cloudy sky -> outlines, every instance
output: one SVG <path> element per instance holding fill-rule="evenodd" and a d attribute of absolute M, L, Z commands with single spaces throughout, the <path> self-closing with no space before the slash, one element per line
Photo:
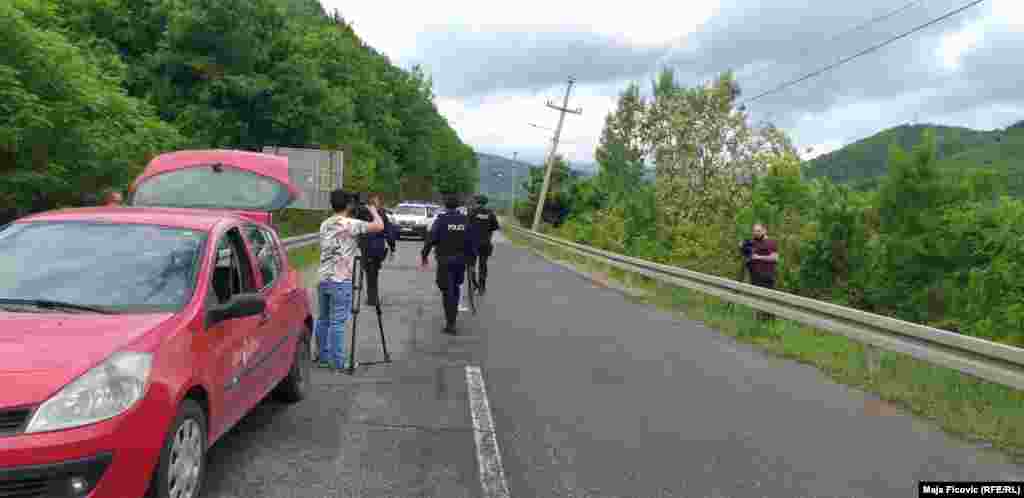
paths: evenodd
<path fill-rule="evenodd" d="M 479 151 L 539 162 L 546 150 L 559 113 L 545 106 L 547 99 L 561 103 L 569 74 L 577 78 L 568 107 L 582 107 L 583 115 L 567 115 L 559 151 L 572 161 L 591 162 L 605 116 L 614 106 L 617 94 L 631 81 L 639 82 L 646 93 L 655 72 L 662 67 L 674 68 L 680 81 L 695 85 L 727 69 L 735 71 L 746 99 L 891 38 L 967 4 L 970 0 L 867 0 L 851 1 L 771 0 L 634 0 L 625 3 L 566 0 L 498 2 L 443 0 L 403 4 L 397 11 L 395 3 L 321 0 L 328 12 L 338 9 L 365 41 L 403 67 L 421 63 L 433 77 L 437 106 L 466 142 Z M 917 121 L 991 129 L 1024 120 L 1024 0 L 987 0 L 952 17 L 817 77 L 748 104 L 754 118 L 771 120 L 788 131 L 801 149 L 813 147 L 812 155 L 827 152 L 891 126 Z"/>

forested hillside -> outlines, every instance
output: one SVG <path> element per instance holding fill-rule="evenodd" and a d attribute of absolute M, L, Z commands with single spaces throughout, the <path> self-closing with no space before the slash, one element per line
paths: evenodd
<path fill-rule="evenodd" d="M 241 148 L 259 151 L 265 145 L 352 148 L 346 167 L 346 187 L 422 196 L 436 187 L 472 192 L 478 180 L 477 158 L 434 107 L 430 80 L 418 67 L 403 71 L 363 42 L 342 18 L 325 14 L 317 0 L 125 0 L 9 0 L 0 4 L 0 206 L 9 208 L 4 218 L 48 208 L 83 204 L 100 188 L 126 186 L 153 154 L 180 148 Z"/>
<path fill-rule="evenodd" d="M 925 130 L 932 129 L 936 137 L 936 156 L 939 162 L 938 167 L 953 174 L 963 173 L 966 169 L 991 169 L 1006 175 L 1006 179 L 1011 185 L 1010 193 L 1014 195 L 1024 195 L 1024 190 L 1020 187 L 1024 182 L 1024 169 L 1017 164 L 1019 141 L 1022 133 L 1019 122 L 1015 127 L 985 131 L 966 128 L 934 125 L 904 125 L 888 129 L 806 162 L 803 167 L 807 179 L 827 178 L 834 182 L 847 184 L 860 190 L 869 190 L 878 187 L 880 181 L 889 170 L 888 160 L 891 146 L 895 145 L 905 150 L 909 150 L 922 141 Z M 958 157 L 965 160 L 953 160 Z"/>
<path fill-rule="evenodd" d="M 943 171 L 963 171 L 982 168 L 997 172 L 1006 183 L 1008 192 L 1015 197 L 1024 198 L 1024 127 L 1018 126 L 1009 128 L 993 143 L 968 149 L 939 161 L 937 167 Z"/>

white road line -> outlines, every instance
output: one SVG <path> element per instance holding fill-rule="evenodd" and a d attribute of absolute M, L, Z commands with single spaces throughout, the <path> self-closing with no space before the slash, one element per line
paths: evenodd
<path fill-rule="evenodd" d="M 475 366 L 466 366 L 466 377 L 469 394 L 471 416 L 473 421 L 474 431 L 480 475 L 484 498 L 509 498 L 510 494 L 506 481 L 488 399 L 480 368 Z"/>

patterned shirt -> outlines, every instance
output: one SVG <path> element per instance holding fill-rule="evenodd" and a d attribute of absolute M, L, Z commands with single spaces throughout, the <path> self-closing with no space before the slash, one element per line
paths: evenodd
<path fill-rule="evenodd" d="M 340 283 L 352 279 L 352 265 L 358 249 L 358 236 L 367 232 L 368 223 L 363 221 L 338 215 L 329 218 L 322 223 L 320 228 L 321 250 L 319 270 L 319 276 L 321 280 L 332 280 Z"/>

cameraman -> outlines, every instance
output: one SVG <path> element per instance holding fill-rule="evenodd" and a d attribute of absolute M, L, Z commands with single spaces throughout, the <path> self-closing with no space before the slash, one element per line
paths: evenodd
<path fill-rule="evenodd" d="M 315 333 L 318 339 L 322 363 L 340 370 L 345 368 L 344 335 L 345 324 L 351 314 L 353 265 L 357 255 L 359 237 L 364 234 L 384 231 L 384 225 L 375 207 L 370 206 L 367 210 L 372 220 L 368 223 L 354 217 L 361 204 L 357 195 L 337 189 L 330 193 L 330 200 L 334 214 L 322 223 L 320 228 L 321 250 L 318 274 L 320 279 L 318 291 L 319 314 L 315 326 Z"/>
<path fill-rule="evenodd" d="M 361 240 L 363 253 L 367 256 L 364 266 L 366 274 L 367 305 L 376 306 L 379 299 L 379 272 L 389 252 L 394 256 L 396 248 L 396 244 L 393 227 L 386 212 L 382 207 L 382 201 L 380 193 L 371 193 L 368 205 L 376 208 L 385 227 L 383 231 L 364 235 Z M 361 205 L 357 217 L 364 221 L 370 222 L 370 214 L 366 206 Z"/>
<path fill-rule="evenodd" d="M 457 210 L 460 203 L 458 197 L 453 194 L 446 194 L 444 203 L 446 210 L 436 218 L 421 253 L 421 269 L 425 270 L 428 266 L 428 258 L 432 248 L 438 246 L 435 257 L 437 264 L 436 282 L 444 297 L 444 309 L 446 321 L 445 333 L 454 335 L 460 295 L 460 287 L 463 283 L 467 261 L 475 256 L 477 243 L 473 228 L 468 217 Z"/>
<path fill-rule="evenodd" d="M 487 208 L 488 198 L 480 193 L 476 198 L 476 205 L 468 214 L 470 220 L 474 227 L 478 240 L 477 258 L 470 258 L 469 265 L 475 265 L 479 261 L 477 276 L 479 290 L 482 295 L 486 292 L 486 283 L 488 271 L 488 259 L 493 253 L 492 235 L 500 228 L 497 218 L 493 210 Z"/>

